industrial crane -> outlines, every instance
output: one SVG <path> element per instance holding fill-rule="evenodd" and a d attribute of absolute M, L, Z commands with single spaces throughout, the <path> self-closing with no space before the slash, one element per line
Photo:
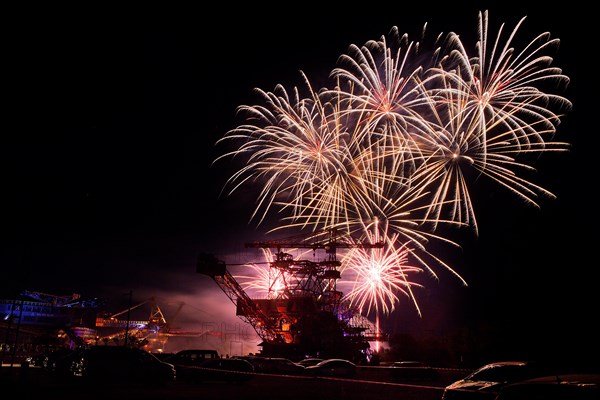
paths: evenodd
<path fill-rule="evenodd" d="M 169 327 L 165 317 L 155 298 L 153 297 L 106 317 L 98 317 L 96 321 L 96 328 L 106 333 L 100 336 L 95 340 L 101 340 L 105 341 L 112 340 L 119 341 L 127 338 L 133 340 L 132 344 L 146 347 L 153 350 L 158 349 L 162 349 L 166 343 L 169 331 Z M 150 304 L 150 314 L 147 320 L 142 321 L 127 319 L 124 320 L 117 318 L 127 313 L 128 317 L 131 311 L 147 304 Z M 183 304 L 180 304 L 175 315 L 181 310 Z"/>
<path fill-rule="evenodd" d="M 382 248 L 384 243 L 365 243 L 346 235 L 340 235 L 336 229 L 329 229 L 275 240 L 248 242 L 245 246 L 249 248 L 275 249 L 275 258 L 270 264 L 270 276 L 276 281 L 283 283 L 283 290 L 271 291 L 267 299 L 251 299 L 235 279 L 227 270 L 225 263 L 209 254 L 203 253 L 198 257 L 197 272 L 207 275 L 214 280 L 236 306 L 236 314 L 245 321 L 250 323 L 262 340 L 262 352 L 267 355 L 291 357 L 310 354 L 323 356 L 328 354 L 332 357 L 350 357 L 353 351 L 368 348 L 368 340 L 378 340 L 384 336 L 373 331 L 372 326 L 364 323 L 366 319 L 357 318 L 354 312 L 342 300 L 343 294 L 336 289 L 336 282 L 341 276 L 339 269 L 341 264 L 337 259 L 337 248 Z M 302 249 L 325 250 L 326 256 L 322 261 L 296 260 L 284 249 Z M 369 336 L 365 335 L 365 331 L 370 331 Z"/>
<path fill-rule="evenodd" d="M 77 292 L 69 296 L 61 296 L 34 291 L 22 290 L 21 295 L 38 301 L 50 304 L 55 307 L 74 308 L 99 308 L 102 302 L 97 298 L 87 299 L 83 299 Z"/>

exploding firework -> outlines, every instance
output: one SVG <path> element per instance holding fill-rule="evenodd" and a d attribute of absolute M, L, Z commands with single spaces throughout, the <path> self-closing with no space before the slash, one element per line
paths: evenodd
<path fill-rule="evenodd" d="M 511 191 L 530 204 L 538 206 L 534 199 L 539 195 L 554 197 L 552 193 L 518 175 L 517 171 L 534 171 L 533 166 L 516 158 L 524 155 L 555 151 L 568 151 L 568 143 L 552 141 L 561 117 L 553 111 L 551 105 L 568 111 L 572 104 L 564 97 L 542 91 L 536 84 L 555 83 L 547 87 L 566 86 L 568 79 L 560 69 L 551 67 L 552 58 L 545 53 L 558 45 L 558 39 L 550 39 L 549 33 L 540 34 L 520 51 L 513 46 L 515 35 L 526 18 L 521 19 L 503 44 L 503 24 L 496 38 L 491 42 L 486 11 L 479 14 L 479 39 L 476 45 L 476 57 L 471 57 L 456 34 L 449 35 L 449 41 L 454 48 L 438 67 L 430 69 L 423 86 L 423 94 L 432 100 L 427 103 L 431 108 L 425 111 L 430 128 L 424 130 L 416 154 L 420 157 L 419 168 L 413 175 L 417 185 L 432 192 L 431 215 L 437 218 L 444 207 L 450 207 L 450 219 L 472 225 L 477 232 L 477 224 L 466 178 L 470 169 L 477 175 L 485 176 Z"/>
<path fill-rule="evenodd" d="M 254 123 L 242 125 L 231 131 L 222 140 L 240 140 L 242 145 L 232 153 L 223 155 L 248 155 L 248 163 L 229 179 L 234 191 L 242 184 L 249 181 L 258 181 L 263 184 L 253 217 L 257 217 L 261 209 L 260 223 L 273 206 L 279 206 L 282 213 L 288 212 L 289 216 L 283 218 L 288 227 L 296 225 L 328 228 L 346 224 L 351 218 L 349 211 L 365 207 L 370 196 L 367 179 L 362 169 L 367 152 L 353 140 L 356 135 L 348 130 L 348 125 L 342 121 L 338 103 L 323 102 L 320 94 L 313 91 L 308 80 L 304 77 L 310 97 L 302 98 L 296 88 L 293 97 L 279 84 L 273 92 L 258 91 L 268 106 L 241 106 L 239 112 L 245 112 Z"/>
<path fill-rule="evenodd" d="M 351 249 L 344 257 L 342 261 L 342 277 L 350 276 L 339 283 L 343 284 L 347 281 L 351 286 L 351 290 L 346 293 L 345 298 L 349 301 L 350 305 L 359 309 L 361 314 L 368 315 L 373 310 L 377 316 L 381 313 L 388 314 L 393 311 L 400 300 L 399 295 L 404 295 L 412 300 L 420 315 L 420 311 L 412 289 L 421 285 L 410 281 L 409 275 L 420 273 L 423 269 L 407 264 L 412 249 L 399 242 L 397 233 L 388 236 L 387 225 L 380 230 L 379 223 L 374 222 L 373 232 L 369 234 L 369 241 L 373 243 L 384 242 L 384 247 L 372 249 L 359 248 Z"/>
<path fill-rule="evenodd" d="M 547 53 L 559 43 L 545 32 L 518 49 L 516 35 L 525 18 L 504 38 L 502 25 L 496 37 L 490 34 L 487 11 L 479 14 L 479 36 L 473 54 L 457 34 L 438 35 L 431 50 L 392 29 L 389 40 L 384 36 L 360 46 L 352 45 L 332 73 L 332 88 L 314 89 L 306 76 L 302 74 L 306 98 L 297 87 L 290 93 L 279 84 L 272 93 L 258 89 L 263 104 L 238 107 L 247 118 L 245 123 L 227 132 L 219 142 L 234 141 L 238 147 L 214 161 L 230 156 L 245 157 L 246 164 L 229 178 L 226 185 L 233 192 L 245 184 L 258 182 L 262 187 L 252 217 L 261 222 L 273 211 L 279 212 L 282 225 L 276 229 L 345 229 L 348 233 L 371 239 L 371 220 L 385 221 L 385 231 L 380 233 L 387 243 L 387 247 L 369 254 L 357 249 L 345 257 L 348 270 L 356 276 L 356 284 L 348 295 L 361 309 L 391 312 L 402 293 L 416 302 L 408 275 L 425 269 L 436 275 L 430 259 L 450 271 L 466 284 L 457 272 L 428 250 L 431 239 L 459 245 L 436 233 L 440 224 L 472 228 L 477 233 L 478 227 L 470 190 L 480 176 L 487 177 L 533 205 L 538 195 L 553 197 L 551 193 L 520 175 L 535 170 L 528 155 L 568 150 L 568 144 L 552 141 L 561 116 L 555 109 L 569 110 L 572 104 L 564 97 L 550 93 L 545 89 L 568 84 L 568 79 L 559 68 L 551 67 L 553 59 Z M 432 57 L 423 57 L 427 49 Z"/>

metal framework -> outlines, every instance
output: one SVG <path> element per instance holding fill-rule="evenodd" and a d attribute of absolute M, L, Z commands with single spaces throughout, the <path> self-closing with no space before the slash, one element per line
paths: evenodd
<path fill-rule="evenodd" d="M 383 243 L 363 243 L 347 235 L 340 235 L 337 230 L 331 229 L 276 240 L 258 241 L 246 243 L 247 248 L 276 249 L 275 258 L 270 264 L 269 274 L 271 281 L 283 283 L 283 290 L 269 292 L 268 299 L 251 299 L 231 274 L 227 271 L 225 263 L 208 254 L 200 254 L 198 261 L 197 272 L 207 275 L 215 281 L 237 308 L 237 315 L 252 326 L 263 341 L 263 352 L 265 347 L 281 349 L 281 345 L 296 349 L 305 353 L 324 353 L 326 347 L 332 348 L 338 346 L 352 347 L 352 345 L 364 346 L 367 340 L 382 340 L 383 334 L 377 332 L 367 319 L 355 315 L 342 301 L 343 294 L 336 289 L 336 282 L 341 276 L 339 270 L 341 264 L 337 259 L 337 248 L 381 248 Z M 326 257 L 323 261 L 296 260 L 285 250 L 302 248 L 325 251 Z M 338 349 L 337 354 L 346 349 Z"/>

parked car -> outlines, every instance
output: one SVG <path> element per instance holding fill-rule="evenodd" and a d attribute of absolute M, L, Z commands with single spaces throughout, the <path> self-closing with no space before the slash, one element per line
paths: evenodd
<path fill-rule="evenodd" d="M 175 366 L 178 381 L 186 381 L 194 378 L 194 375 L 198 374 L 198 371 L 191 367 L 201 367 L 206 361 L 221 358 L 216 350 L 200 349 L 185 349 L 164 358 L 162 360 Z"/>
<path fill-rule="evenodd" d="M 254 357 L 247 360 L 254 366 L 255 372 L 262 373 L 273 374 L 296 375 L 305 375 L 305 367 L 294 362 L 286 358 L 272 357 Z"/>
<path fill-rule="evenodd" d="M 502 387 L 512 383 L 550 374 L 549 369 L 542 365 L 534 362 L 518 361 L 502 361 L 487 364 L 479 368 L 468 375 L 466 377 L 446 386 L 442 396 L 442 400 L 460 400 L 467 399 L 471 400 L 480 399 L 494 399 Z"/>
<path fill-rule="evenodd" d="M 343 359 L 327 359 L 315 365 L 306 367 L 306 375 L 312 376 L 335 377 L 341 377 L 350 378 L 356 376 L 357 366 L 353 362 Z"/>
<path fill-rule="evenodd" d="M 176 380 L 176 368 L 171 364 L 160 360 L 148 351 L 142 349 L 117 346 L 96 345 L 83 350 L 73 363 L 73 375 L 77 378 L 83 379 L 87 381 L 107 383 L 121 382 L 130 383 L 148 383 L 165 384 Z"/>
<path fill-rule="evenodd" d="M 320 362 L 325 360 L 321 358 L 305 358 L 295 363 L 306 367 L 317 364 Z"/>
<path fill-rule="evenodd" d="M 221 381 L 237 383 L 242 383 L 251 379 L 254 377 L 254 368 L 252 364 L 246 360 L 235 358 L 219 358 L 205 361 L 201 366 L 189 366 L 183 370 L 187 371 L 181 379 L 182 380 L 189 383 L 209 381 Z"/>
<path fill-rule="evenodd" d="M 202 349 L 185 349 L 164 358 L 163 360 L 176 365 L 199 365 L 210 359 L 214 359 L 221 358 L 216 350 Z"/>
<path fill-rule="evenodd" d="M 568 374 L 564 375 L 554 375 L 531 379 L 518 382 L 507 385 L 501 388 L 495 400 L 593 400 L 600 399 L 600 374 Z"/>
<path fill-rule="evenodd" d="M 390 368 L 390 377 L 391 377 L 397 380 L 410 381 L 435 381 L 439 379 L 439 373 L 436 369 L 421 361 L 397 361 L 392 364 Z"/>

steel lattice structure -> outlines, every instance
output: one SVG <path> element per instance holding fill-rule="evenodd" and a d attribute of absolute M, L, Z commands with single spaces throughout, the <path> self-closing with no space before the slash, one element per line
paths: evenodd
<path fill-rule="evenodd" d="M 245 247 L 276 249 L 275 258 L 270 264 L 270 277 L 275 281 L 284 282 L 284 289 L 270 294 L 267 299 L 251 299 L 235 279 L 227 270 L 225 263 L 208 254 L 201 254 L 198 259 L 197 272 L 207 275 L 213 279 L 236 306 L 238 316 L 253 327 L 262 340 L 263 352 L 271 355 L 290 356 L 296 353 L 311 354 L 325 354 L 329 353 L 333 356 L 346 356 L 358 348 L 363 349 L 369 346 L 368 341 L 381 340 L 385 337 L 381 332 L 377 332 L 373 325 L 342 301 L 343 294 L 336 289 L 336 282 L 341 276 L 339 270 L 341 263 L 337 260 L 336 251 L 341 248 L 380 248 L 384 243 L 364 243 L 346 235 L 339 235 L 337 231 L 332 229 L 275 240 L 248 242 Z M 322 261 L 296 260 L 284 250 L 301 248 L 325 251 L 326 256 Z"/>

